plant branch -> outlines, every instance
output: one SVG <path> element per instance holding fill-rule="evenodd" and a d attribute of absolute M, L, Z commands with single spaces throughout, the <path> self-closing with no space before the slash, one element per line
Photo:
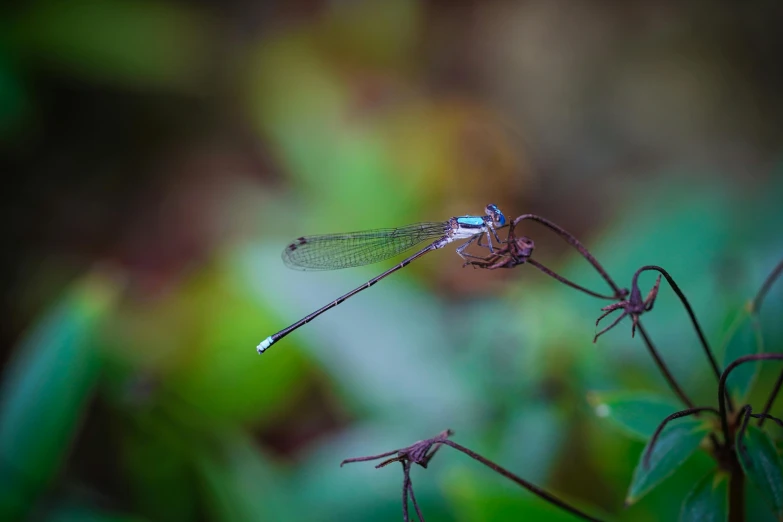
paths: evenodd
<path fill-rule="evenodd" d="M 450 440 L 444 440 L 443 444 L 448 445 L 474 459 L 531 492 L 546 501 L 582 519 L 596 522 L 600 522 L 600 519 L 595 518 L 585 513 L 570 505 L 531 483 L 519 477 L 511 472 L 465 447 Z"/>
<path fill-rule="evenodd" d="M 777 424 L 782 428 L 783 428 L 783 421 L 779 418 L 772 415 L 760 413 L 761 414 L 751 414 L 750 416 L 755 418 L 762 419 L 769 419 L 773 421 Z"/>
<path fill-rule="evenodd" d="M 643 327 L 641 321 L 639 321 L 637 327 L 650 353 L 667 382 L 671 388 L 685 405 L 690 409 L 695 408 L 695 405 L 685 393 L 679 385 L 660 356 L 660 355 L 650 339 L 646 331 Z"/>
<path fill-rule="evenodd" d="M 767 277 L 751 303 L 752 309 L 752 313 L 759 313 L 763 302 L 770 289 L 783 272 L 783 259 L 778 264 Z M 783 384 L 783 371 L 781 371 L 762 411 L 764 415 L 768 414 L 774 403 Z M 763 416 L 759 418 L 758 426 L 761 427 L 767 417 Z"/>
<path fill-rule="evenodd" d="M 400 461 L 403 468 L 404 477 L 403 484 L 403 497 L 402 501 L 403 511 L 403 518 L 404 522 L 409 522 L 408 498 L 409 494 L 420 522 L 425 522 L 425 520 L 416 499 L 410 476 L 411 467 L 411 463 L 408 459 Z"/>
<path fill-rule="evenodd" d="M 752 302 L 753 311 L 758 312 L 767 294 L 775 282 L 783 272 L 783 259 L 779 263 L 767 277 Z"/>
<path fill-rule="evenodd" d="M 728 501 L 729 507 L 728 522 L 745 522 L 745 477 L 744 472 L 734 452 L 731 455 L 729 475 L 729 497 Z"/>
<path fill-rule="evenodd" d="M 740 427 L 737 433 L 735 444 L 736 448 L 738 452 L 743 452 L 747 457 L 746 451 L 743 440 L 752 411 L 752 407 L 750 405 L 746 405 L 741 408 L 738 416 L 742 419 Z"/>
<path fill-rule="evenodd" d="M 777 397 L 780 390 L 783 385 L 783 371 L 781 371 L 766 402 L 764 409 L 762 411 L 763 414 L 768 414 L 772 407 Z M 759 418 L 758 426 L 762 426 L 766 417 Z"/>
<path fill-rule="evenodd" d="M 585 246 L 580 243 L 573 235 L 554 223 L 544 218 L 534 214 L 526 214 L 518 217 L 514 220 L 511 226 L 511 232 L 522 220 L 533 220 L 547 227 L 555 232 L 559 235 L 570 245 L 574 248 L 588 261 L 607 283 L 615 294 L 616 298 L 620 298 L 627 294 L 627 291 L 620 289 L 606 271 Z"/>
<path fill-rule="evenodd" d="M 732 441 L 728 424 L 728 420 L 726 410 L 726 381 L 731 372 L 737 367 L 747 362 L 766 360 L 783 360 L 783 353 L 764 353 L 762 354 L 751 354 L 737 358 L 728 365 L 721 375 L 719 382 L 718 398 L 722 429 L 726 444 L 730 445 Z"/>
<path fill-rule="evenodd" d="M 527 263 L 534 266 L 546 274 L 554 278 L 560 282 L 575 289 L 597 298 L 611 300 L 616 299 L 615 295 L 609 296 L 595 292 L 573 282 L 549 269 L 539 262 L 531 258 L 527 259 Z"/>
<path fill-rule="evenodd" d="M 647 469 L 649 466 L 649 460 L 658 439 L 663 430 L 669 422 L 675 419 L 692 415 L 707 411 L 719 416 L 720 412 L 716 409 L 712 407 L 700 407 L 696 408 L 691 408 L 673 413 L 665 418 L 659 425 L 653 435 L 645 451 L 643 458 L 643 466 Z"/>
<path fill-rule="evenodd" d="M 720 379 L 721 371 L 701 327 L 691 306 L 686 297 L 669 273 L 661 267 L 653 265 L 648 265 L 640 268 L 635 274 L 633 278 L 632 287 L 637 287 L 638 276 L 644 271 L 653 270 L 658 272 L 664 276 L 672 289 L 677 295 L 685 308 L 696 331 L 705 353 L 709 361 L 717 380 Z"/>

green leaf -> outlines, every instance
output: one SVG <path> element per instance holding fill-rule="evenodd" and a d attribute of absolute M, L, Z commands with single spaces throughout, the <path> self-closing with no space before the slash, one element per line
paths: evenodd
<path fill-rule="evenodd" d="M 626 500 L 626 505 L 633 504 L 662 481 L 673 473 L 694 453 L 709 430 L 709 426 L 700 420 L 688 418 L 673 421 L 665 428 L 658 438 L 649 460 L 649 466 L 645 467 L 642 461 L 644 454 L 649 446 L 648 444 L 640 457 L 640 461 L 635 470 L 633 478 Z"/>
<path fill-rule="evenodd" d="M 588 396 L 588 401 L 598 417 L 605 418 L 630 437 L 642 440 L 648 440 L 654 433 L 660 423 L 664 418 L 680 409 L 674 402 L 658 395 L 644 392 L 590 392 Z"/>
<path fill-rule="evenodd" d="M 751 310 L 751 302 L 747 304 L 737 315 L 723 338 L 721 348 L 718 353 L 723 354 L 723 363 L 724 367 L 741 356 L 763 352 L 763 339 L 758 315 Z M 727 385 L 732 395 L 737 398 L 738 402 L 743 402 L 760 369 L 761 365 L 757 362 L 751 362 L 741 365 L 732 371 L 727 381 Z"/>
<path fill-rule="evenodd" d="M 99 323 L 112 308 L 118 293 L 116 281 L 96 273 L 76 283 L 71 291 L 33 326 L 17 347 L 15 357 L 4 371 L 0 396 L 0 520 L 19 519 L 56 474 L 65 458 L 97 380 L 100 362 L 91 339 Z"/>
<path fill-rule="evenodd" d="M 684 500 L 680 516 L 680 522 L 698 521 L 703 522 L 726 522 L 728 515 L 728 485 L 729 475 L 723 472 L 711 471 L 699 481 Z"/>
<path fill-rule="evenodd" d="M 747 429 L 738 453 L 740 462 L 749 482 L 753 483 L 768 502 L 778 518 L 783 519 L 783 471 L 779 457 L 771 440 L 767 434 L 759 428 L 751 425 Z"/>

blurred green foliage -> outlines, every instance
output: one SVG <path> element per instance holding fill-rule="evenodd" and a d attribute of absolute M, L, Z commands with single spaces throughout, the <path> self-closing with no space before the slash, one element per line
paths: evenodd
<path fill-rule="evenodd" d="M 677 403 L 627 320 L 592 344 L 600 303 L 526 266 L 491 272 L 467 269 L 449 249 L 434 253 L 306 326 L 259 358 L 253 349 L 260 340 L 386 269 L 375 266 L 334 273 L 304 273 L 286 270 L 278 255 L 287 241 L 300 235 L 392 226 L 470 213 L 496 202 L 510 217 L 536 211 L 578 235 L 622 287 L 642 264 L 665 267 L 682 287 L 723 364 L 744 353 L 781 350 L 783 293 L 776 284 L 759 312 L 743 308 L 779 259 L 783 210 L 776 78 L 753 76 L 740 83 L 711 84 L 716 71 L 763 63 L 766 53 L 748 51 L 730 7 L 715 8 L 698 29 L 658 13 L 654 1 L 615 10 L 603 4 L 572 10 L 546 2 L 485 2 L 467 9 L 422 2 L 231 3 L 220 7 L 197 2 L 48 0 L 4 8 L 0 34 L 0 139 L 16 185 L 1 217 L 10 254 L 4 313 L 10 325 L 0 387 L 0 520 L 255 520 L 399 520 L 402 477 L 396 465 L 376 470 L 370 463 L 338 467 L 343 458 L 387 452 L 452 427 L 457 441 L 585 510 L 608 520 L 674 521 L 684 509 L 703 514 L 723 502 L 725 483 L 699 445 L 704 434 L 701 420 L 677 420 L 670 429 L 695 434 L 680 448 L 659 461 L 647 475 L 634 474 L 646 440 Z M 446 447 L 426 469 L 412 472 L 416 495 L 428 520 L 569 520 L 574 519 Z M 699 404 L 715 405 L 717 384 L 680 303 L 663 282 L 654 310 L 642 320 L 665 361 Z M 604 284 L 587 264 L 541 227 L 526 224 L 523 231 L 537 242 L 536 258 L 570 279 L 604 292 Z M 744 367 L 729 380 L 733 390 L 760 410 L 780 368 L 771 363 Z M 749 520 L 773 520 L 765 494 L 748 486 Z M 781 437 L 771 423 L 750 435 L 768 461 L 778 457 L 767 436 Z M 700 9 L 686 3 L 676 13 L 703 22 Z M 638 16 L 650 16 L 650 27 L 638 28 Z"/>

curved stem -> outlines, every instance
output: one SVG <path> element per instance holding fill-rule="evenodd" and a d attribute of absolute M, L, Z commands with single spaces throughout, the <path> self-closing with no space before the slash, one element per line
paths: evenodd
<path fill-rule="evenodd" d="M 707 340 L 693 310 L 686 297 L 674 280 L 666 270 L 658 266 L 652 265 L 640 267 L 634 275 L 632 284 L 632 288 L 637 287 L 638 278 L 641 273 L 648 270 L 653 270 L 658 272 L 664 276 L 672 289 L 678 296 L 686 310 L 697 333 L 705 353 L 715 374 L 717 380 L 720 378 L 721 372 Z"/>
<path fill-rule="evenodd" d="M 735 445 L 737 452 L 744 452 L 743 440 L 752 411 L 752 407 L 749 405 L 745 405 L 740 409 L 739 416 L 742 420 L 741 419 L 741 424 L 736 436 Z"/>
<path fill-rule="evenodd" d="M 659 425 L 653 435 L 645 451 L 643 458 L 643 466 L 647 469 L 649 466 L 649 459 L 651 455 L 658 438 L 665 427 L 671 420 L 696 414 L 707 411 L 719 416 L 720 412 L 716 409 L 712 407 L 700 407 L 696 408 L 691 408 L 674 413 L 666 417 Z"/>
<path fill-rule="evenodd" d="M 721 425 L 726 444 L 731 444 L 731 438 L 726 411 L 726 381 L 730 373 L 738 366 L 747 362 L 763 360 L 783 360 L 783 353 L 766 353 L 764 354 L 753 354 L 740 357 L 736 359 L 728 365 L 721 375 L 719 382 L 718 396 L 719 402 L 719 409 L 721 417 Z"/>
<path fill-rule="evenodd" d="M 783 271 L 783 259 L 780 262 L 767 277 L 752 302 L 753 310 L 758 312 L 760 309 L 764 299 L 774 283 Z"/>
<path fill-rule="evenodd" d="M 409 510 L 408 503 L 409 491 L 412 492 L 410 477 L 409 475 L 410 471 L 410 462 L 404 459 L 401 463 L 403 470 L 403 479 L 402 498 L 403 522 L 409 522 Z"/>
<path fill-rule="evenodd" d="M 637 327 L 650 353 L 667 382 L 683 403 L 690 409 L 695 408 L 695 405 L 685 393 L 679 385 L 660 356 L 660 355 L 650 339 L 646 331 L 643 327 L 641 321 L 638 321 Z"/>
<path fill-rule="evenodd" d="M 488 467 L 494 471 L 516 483 L 542 499 L 580 518 L 594 522 L 601 522 L 600 520 L 584 513 L 576 508 L 570 505 L 531 483 L 519 477 L 511 472 L 465 447 L 448 439 L 442 443 L 450 446 L 474 459 Z"/>
<path fill-rule="evenodd" d="M 528 258 L 527 263 L 534 266 L 546 274 L 554 278 L 562 283 L 575 289 L 597 298 L 611 300 L 616 299 L 616 296 L 606 296 L 590 290 L 575 283 L 558 274 L 532 258 Z"/>
<path fill-rule="evenodd" d="M 782 429 L 783 427 L 783 420 L 777 417 L 767 414 L 762 414 L 751 414 L 750 416 L 755 418 L 762 419 L 769 419 L 773 421 L 778 424 Z"/>
<path fill-rule="evenodd" d="M 762 304 L 766 296 L 773 285 L 783 272 L 783 259 L 778 264 L 767 277 L 752 302 L 752 312 L 759 313 Z M 763 412 L 764 415 L 768 414 L 783 384 L 783 371 L 781 371 L 773 388 L 766 402 Z M 759 418 L 758 427 L 762 426 L 766 418 L 765 415 Z"/>
<path fill-rule="evenodd" d="M 783 371 L 781 371 L 771 392 L 762 411 L 764 415 L 768 414 L 772 407 L 777 397 L 780 390 L 783 385 Z M 759 418 L 758 427 L 762 426 L 766 417 Z"/>
<path fill-rule="evenodd" d="M 414 494 L 414 491 L 409 478 L 409 490 L 411 498 L 411 499 L 420 522 L 425 522 L 425 520 Z"/>
<path fill-rule="evenodd" d="M 537 222 L 551 229 L 563 238 L 566 242 L 577 250 L 595 269 L 607 283 L 615 294 L 615 298 L 621 298 L 627 293 L 619 288 L 602 266 L 588 250 L 573 235 L 554 223 L 544 218 L 534 214 L 526 214 L 516 218 L 511 225 L 511 232 L 521 221 L 529 219 Z"/>

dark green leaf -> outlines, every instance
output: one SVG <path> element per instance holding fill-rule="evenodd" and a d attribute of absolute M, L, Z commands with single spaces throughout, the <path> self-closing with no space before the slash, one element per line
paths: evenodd
<path fill-rule="evenodd" d="M 702 522 L 726 522 L 728 514 L 728 474 L 716 471 L 711 471 L 699 481 L 684 500 L 680 517 L 681 522 L 697 521 Z"/>
<path fill-rule="evenodd" d="M 18 519 L 57 472 L 68 451 L 84 409 L 96 383 L 100 362 L 91 340 L 98 323 L 112 307 L 117 293 L 115 281 L 95 275 L 78 282 L 70 292 L 26 334 L 16 351 L 15 357 L 5 370 L 3 376 L 3 387 L 0 393 L 0 520 Z"/>
<path fill-rule="evenodd" d="M 605 418 L 628 435 L 639 440 L 647 440 L 651 437 L 662 420 L 680 408 L 674 402 L 654 394 L 642 392 L 591 392 L 587 397 L 597 416 Z"/>
<path fill-rule="evenodd" d="M 743 310 L 738 313 L 722 340 L 722 346 L 718 353 L 723 354 L 723 363 L 724 367 L 741 356 L 763 352 L 763 340 L 758 316 L 750 310 L 750 303 L 748 303 Z M 732 371 L 727 381 L 727 385 L 733 396 L 737 397 L 738 401 L 742 402 L 760 369 L 760 363 L 755 362 L 743 364 Z"/>
<path fill-rule="evenodd" d="M 780 460 L 773 443 L 765 432 L 757 427 L 750 425 L 747 430 L 743 439 L 740 443 L 739 459 L 748 481 L 755 485 L 762 494 L 778 517 L 783 519 L 783 473 Z"/>
<path fill-rule="evenodd" d="M 678 468 L 694 453 L 709 430 L 709 426 L 697 419 L 688 418 L 673 421 L 663 431 L 658 438 L 649 460 L 649 466 L 645 467 L 642 462 L 644 451 L 640 457 L 640 461 L 634 472 L 633 479 L 626 500 L 626 505 L 632 504 L 670 475 Z"/>

